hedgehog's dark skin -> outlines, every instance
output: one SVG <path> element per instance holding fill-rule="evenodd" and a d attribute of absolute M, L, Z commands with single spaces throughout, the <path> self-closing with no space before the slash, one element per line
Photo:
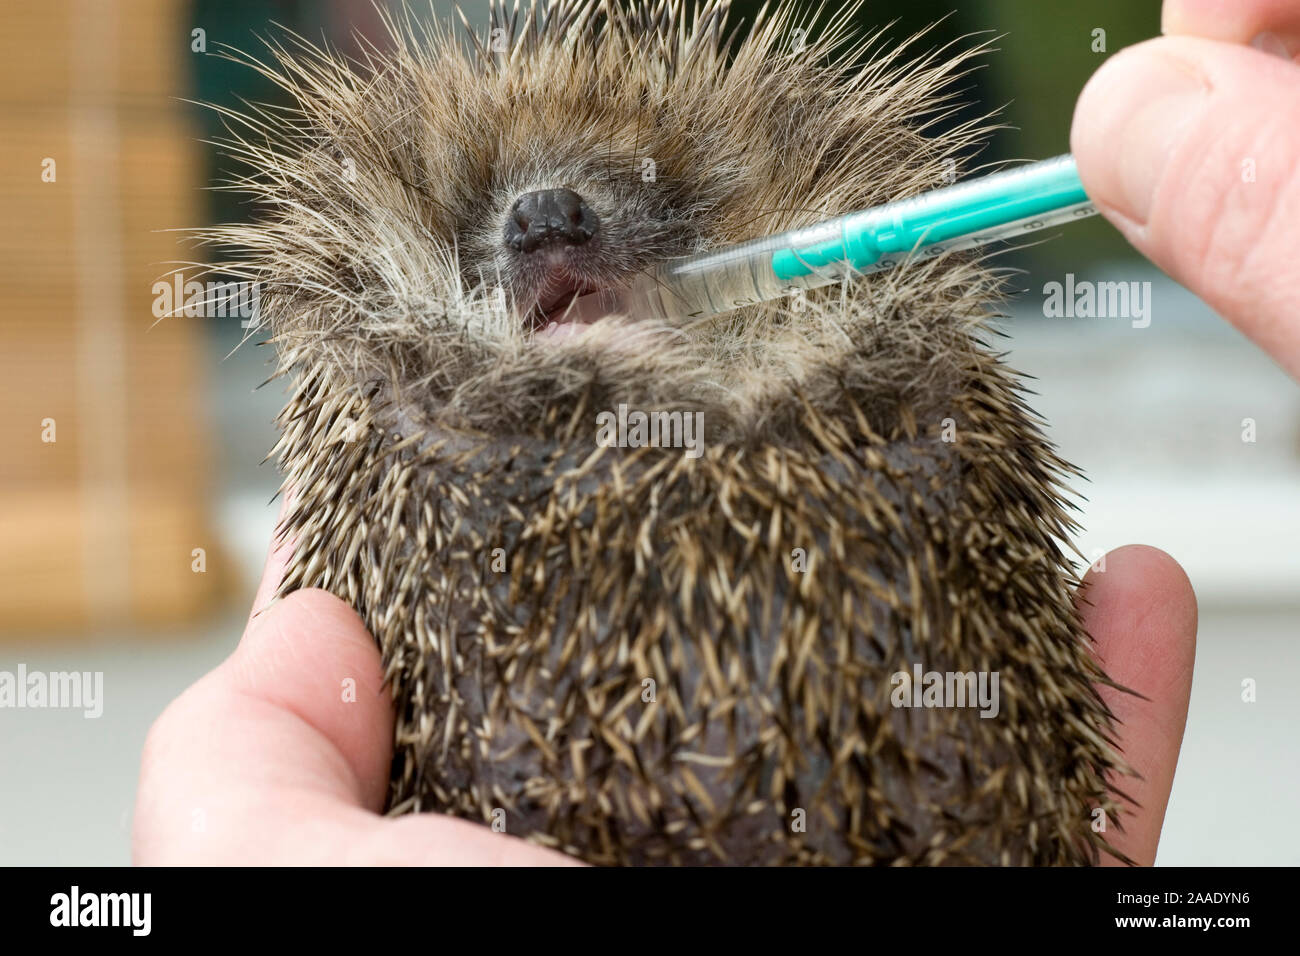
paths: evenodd
<path fill-rule="evenodd" d="M 673 2 L 612 15 L 604 3 L 573 0 L 519 16 L 472 54 L 444 34 L 409 36 L 356 77 L 339 61 L 305 50 L 268 70 L 300 99 L 300 118 L 249 118 L 235 148 L 264 172 L 251 186 L 271 208 L 261 224 L 211 232 L 250 250 L 241 271 L 265 284 L 263 301 L 293 385 L 279 449 L 294 497 L 282 526 L 297 542 L 282 590 L 322 586 L 354 604 L 380 643 L 398 712 L 391 808 L 504 821 L 507 832 L 600 863 L 1089 863 L 1105 845 L 1094 811 L 1117 823 L 1112 719 L 1094 688 L 1101 676 L 1072 604 L 1073 571 L 1060 546 L 1073 527 L 1059 480 L 1071 470 L 1045 444 L 1011 374 L 978 341 L 998 284 L 980 263 L 948 257 L 673 331 L 636 316 L 610 318 L 564 339 L 533 336 L 534 322 L 559 293 L 611 284 L 662 258 L 815 221 L 939 185 L 978 130 L 921 135 L 966 56 L 940 53 L 908 65 L 895 56 L 856 63 L 835 54 L 838 30 L 798 51 L 788 10 L 762 18 L 726 63 L 724 13 L 714 2 L 688 16 Z M 595 415 L 618 408 L 703 412 L 705 452 L 597 447 Z M 924 670 L 1000 673 L 1000 711 L 892 708 L 891 674 Z M 584 238 L 573 200 L 573 232 L 541 260 L 508 225 L 514 202 L 532 190 L 576 193 L 600 224 Z"/>

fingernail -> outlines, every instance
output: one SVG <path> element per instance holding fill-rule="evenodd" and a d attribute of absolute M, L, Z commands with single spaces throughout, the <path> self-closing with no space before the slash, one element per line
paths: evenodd
<path fill-rule="evenodd" d="M 1169 158 L 1193 123 L 1210 87 L 1192 64 L 1141 48 L 1114 57 L 1096 73 L 1081 95 L 1071 136 L 1072 145 L 1092 199 L 1100 201 L 1141 226 L 1147 222 L 1158 185 Z"/>
<path fill-rule="evenodd" d="M 1255 36 L 1250 45 L 1256 49 L 1289 61 L 1291 60 L 1291 55 L 1285 42 L 1276 34 L 1265 31 Z"/>

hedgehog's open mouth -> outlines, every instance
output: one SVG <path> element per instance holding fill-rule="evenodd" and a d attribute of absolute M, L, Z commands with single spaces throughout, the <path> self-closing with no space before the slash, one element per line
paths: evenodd
<path fill-rule="evenodd" d="M 585 323 L 565 320 L 565 314 L 574 299 L 592 292 L 599 291 L 599 287 L 578 279 L 563 277 L 546 286 L 526 318 L 527 327 L 536 334 L 544 336 L 573 334 L 585 327 Z"/>

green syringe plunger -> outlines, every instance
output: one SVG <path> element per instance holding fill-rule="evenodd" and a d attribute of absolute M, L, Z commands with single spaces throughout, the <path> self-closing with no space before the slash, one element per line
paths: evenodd
<path fill-rule="evenodd" d="M 610 313 L 678 321 L 723 313 L 795 292 L 827 285 L 850 276 L 882 271 L 908 261 L 1009 239 L 1097 213 L 1082 187 L 1073 157 L 1067 154 L 949 186 L 813 225 L 687 257 L 668 260 L 626 285 L 580 296 L 563 312 L 563 321 L 592 322 Z"/>

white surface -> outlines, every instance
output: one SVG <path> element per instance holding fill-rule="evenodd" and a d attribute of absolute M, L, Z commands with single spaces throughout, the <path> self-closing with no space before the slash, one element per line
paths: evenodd
<path fill-rule="evenodd" d="M 1300 656 L 1296 640 L 1300 606 L 1280 611 L 1202 611 L 1195 672 L 1186 732 L 1157 857 L 1157 865 L 1300 865 L 1300 838 L 1297 834 L 1296 810 L 1300 803 L 1300 702 L 1294 689 L 1300 685 Z M 1241 681 L 1247 677 L 1257 682 L 1257 702 L 1243 703 Z"/>

